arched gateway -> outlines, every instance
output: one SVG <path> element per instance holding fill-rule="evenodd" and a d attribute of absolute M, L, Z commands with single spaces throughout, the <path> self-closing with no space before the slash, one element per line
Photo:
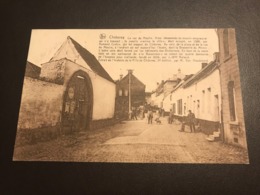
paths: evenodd
<path fill-rule="evenodd" d="M 83 130 L 89 128 L 92 119 L 93 105 L 93 93 L 92 84 L 90 78 L 88 74 L 81 70 L 74 73 L 68 82 L 63 98 L 62 115 L 62 129 L 63 133 L 70 133 L 70 132 Z"/>

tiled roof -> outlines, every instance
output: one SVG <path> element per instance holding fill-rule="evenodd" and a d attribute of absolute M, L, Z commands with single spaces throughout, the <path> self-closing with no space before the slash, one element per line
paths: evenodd
<path fill-rule="evenodd" d="M 25 73 L 25 77 L 26 76 L 34 78 L 38 78 L 40 74 L 41 70 L 41 68 L 34 64 L 28 61 L 27 61 Z"/>
<path fill-rule="evenodd" d="M 212 73 L 217 67 L 217 64 L 219 64 L 215 61 L 210 62 L 207 66 L 206 66 L 198 72 L 191 77 L 186 80 L 183 84 L 184 89 L 186 87 L 188 87 L 190 86 L 194 83 L 206 77 Z"/>
<path fill-rule="evenodd" d="M 88 50 L 83 47 L 73 39 L 70 37 L 67 38 L 71 40 L 71 41 L 80 55 L 83 59 L 89 66 L 90 68 L 100 76 L 112 82 L 114 82 L 112 78 L 110 76 L 102 66 L 93 54 L 91 54 Z"/>

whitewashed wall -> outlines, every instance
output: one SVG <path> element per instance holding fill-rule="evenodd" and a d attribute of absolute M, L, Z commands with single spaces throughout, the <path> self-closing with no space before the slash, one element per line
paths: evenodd
<path fill-rule="evenodd" d="M 171 93 L 169 94 L 164 98 L 163 103 L 163 109 L 167 112 L 171 111 L 169 110 L 172 109 L 172 103 L 173 105 L 172 98 L 171 99 L 172 95 Z"/>
<path fill-rule="evenodd" d="M 96 74 L 92 71 L 87 69 L 86 68 L 68 60 L 66 60 L 65 80 L 64 81 L 66 87 L 68 82 L 71 77 L 76 71 L 81 70 L 87 73 L 91 79 L 93 91 L 93 112 L 92 119 L 95 120 L 106 119 L 113 118 L 114 116 L 115 106 L 115 102 L 116 88 L 115 83 L 113 83 Z"/>
<path fill-rule="evenodd" d="M 176 105 L 176 115 L 180 115 L 177 112 L 177 106 L 178 108 L 177 100 L 182 99 L 182 115 L 179 116 L 187 115 L 188 111 L 188 110 L 192 110 L 196 117 L 197 118 L 205 120 L 215 121 L 219 121 L 218 115 L 219 117 L 220 115 L 221 101 L 221 96 L 220 79 L 219 72 L 220 71 L 216 70 L 213 72 L 208 76 L 186 88 L 181 87 L 172 93 L 172 100 L 169 104 L 173 105 L 171 104 L 175 103 Z M 203 94 L 202 92 L 204 89 L 205 93 L 204 97 L 203 99 Z M 217 115 L 216 111 L 218 107 L 219 108 L 218 113 Z M 217 95 L 218 97 L 218 102 L 217 104 L 216 97 Z M 198 105 L 198 99 L 199 101 L 199 108 Z M 207 90 L 210 88 L 210 92 Z"/>
<path fill-rule="evenodd" d="M 63 85 L 60 85 L 43 81 L 36 79 L 25 77 L 24 80 L 22 96 L 18 124 L 18 129 L 34 129 L 44 127 L 49 127 L 56 126 L 60 121 L 60 115 L 62 107 L 62 102 L 64 89 Z"/>

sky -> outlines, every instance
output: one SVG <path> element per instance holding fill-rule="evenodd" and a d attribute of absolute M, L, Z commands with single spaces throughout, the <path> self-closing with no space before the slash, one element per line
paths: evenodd
<path fill-rule="evenodd" d="M 162 37 L 203 37 L 207 38 L 209 54 L 206 59 L 209 64 L 213 59 L 213 53 L 218 51 L 218 38 L 215 29 L 90 29 L 86 30 L 80 29 L 75 29 L 71 30 L 65 29 L 32 29 L 30 44 L 27 60 L 39 66 L 44 63 L 48 62 L 53 56 L 69 35 L 71 37 L 90 52 L 98 59 L 98 54 L 99 38 L 100 34 L 105 34 L 108 36 L 112 35 L 113 36 L 135 37 L 139 36 L 141 37 L 148 36 L 153 37 L 157 36 Z M 186 63 L 174 62 L 131 62 L 100 62 L 105 69 L 114 80 L 118 80 L 120 74 L 126 75 L 128 69 L 133 69 L 133 74 L 146 85 L 146 91 L 152 91 L 156 88 L 156 83 L 170 78 L 180 70 L 185 75 L 197 73 L 201 68 L 201 62 L 190 62 Z"/>

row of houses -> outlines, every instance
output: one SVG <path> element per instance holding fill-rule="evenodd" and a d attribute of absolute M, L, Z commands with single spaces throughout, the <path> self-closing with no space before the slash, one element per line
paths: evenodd
<path fill-rule="evenodd" d="M 176 118 L 181 119 L 188 114 L 188 110 L 190 110 L 194 113 L 197 120 L 197 124 L 201 130 L 203 132 L 209 135 L 219 131 L 221 139 L 225 142 L 247 148 L 246 139 L 246 135 L 244 119 L 241 90 L 239 69 L 235 33 L 235 29 L 218 29 L 217 32 L 219 40 L 219 53 L 214 53 L 214 60 L 208 64 L 202 63 L 202 69 L 193 75 L 187 75 L 166 81 L 162 81 L 162 83 L 158 84 L 157 88 L 151 95 L 151 105 L 153 105 L 163 109 L 167 112 L 172 110 Z M 171 87 L 167 86 L 171 82 Z M 180 69 L 178 74 L 180 75 Z"/>
<path fill-rule="evenodd" d="M 124 119 L 128 118 L 131 110 L 147 103 L 162 108 L 167 112 L 173 110 L 175 117 L 180 118 L 186 115 L 188 110 L 192 110 L 195 114 L 202 131 L 209 134 L 215 131 L 220 131 L 222 139 L 227 142 L 246 147 L 246 140 L 239 71 L 234 29 L 218 29 L 217 31 L 219 38 L 219 54 L 215 54 L 215 60 L 208 64 L 203 64 L 202 69 L 194 75 L 183 75 L 180 70 L 171 78 L 158 84 L 156 91 L 151 94 L 151 98 L 146 98 L 145 86 L 140 80 L 133 75 L 133 71 L 129 70 L 127 75 L 116 81 L 113 80 L 94 56 L 73 39 L 69 36 L 52 58 L 47 62 L 38 67 L 29 62 L 27 63 L 20 109 L 18 122 L 17 139 L 21 142 L 28 142 L 28 139 L 34 140 L 43 139 L 56 136 L 61 133 L 71 132 L 71 130 L 90 129 L 94 129 L 114 123 L 116 118 Z"/>

